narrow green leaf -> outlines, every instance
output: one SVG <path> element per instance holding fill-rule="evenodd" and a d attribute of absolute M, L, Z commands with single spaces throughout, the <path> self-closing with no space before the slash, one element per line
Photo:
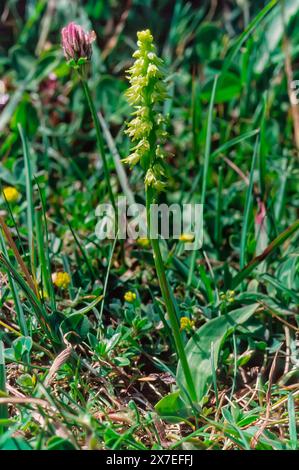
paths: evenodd
<path fill-rule="evenodd" d="M 288 228 L 272 241 L 264 251 L 259 255 L 252 259 L 250 263 L 233 278 L 232 283 L 232 288 L 235 289 L 253 270 L 271 254 L 287 240 L 292 235 L 299 229 L 299 218 Z"/>
<path fill-rule="evenodd" d="M 253 181 L 254 173 L 256 162 L 259 152 L 259 139 L 257 138 L 256 140 L 250 173 L 249 182 L 248 188 L 247 188 L 245 204 L 243 222 L 241 235 L 240 258 L 240 266 L 241 270 L 244 267 L 246 258 L 246 250 L 248 235 L 248 229 L 250 216 L 250 212 L 252 205 L 252 199 Z"/>

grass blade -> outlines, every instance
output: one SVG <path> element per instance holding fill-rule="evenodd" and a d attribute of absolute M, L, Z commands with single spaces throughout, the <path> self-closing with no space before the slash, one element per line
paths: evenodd
<path fill-rule="evenodd" d="M 26 187 L 27 211 L 28 242 L 30 257 L 31 271 L 35 280 L 35 260 L 34 239 L 33 235 L 34 231 L 34 209 L 33 196 L 32 175 L 30 155 L 27 138 L 23 129 L 19 123 L 18 128 L 22 142 L 24 159 L 25 165 Z"/>
<path fill-rule="evenodd" d="M 217 89 L 218 75 L 216 75 L 214 80 L 211 98 L 208 114 L 205 147 L 204 160 L 203 177 L 202 182 L 201 203 L 204 207 L 205 202 L 207 185 L 208 173 L 210 157 L 212 131 L 213 113 L 216 91 Z M 193 250 L 191 257 L 190 267 L 188 277 L 187 285 L 190 286 L 192 281 L 193 272 L 194 272 L 197 250 Z M 197 237 L 197 234 L 194 235 Z"/>
<path fill-rule="evenodd" d="M 299 229 L 299 218 L 289 227 L 271 242 L 265 250 L 261 254 L 257 256 L 234 277 L 232 281 L 232 288 L 235 289 L 253 270 L 271 254 L 278 248 Z"/>
<path fill-rule="evenodd" d="M 6 377 L 5 366 L 4 349 L 4 345 L 2 341 L 0 339 L 0 395 L 5 395 L 6 391 Z M 8 419 L 9 416 L 8 411 L 8 405 L 6 404 L 0 404 L 0 420 L 3 419 L 3 420 Z M 0 436 L 5 430 L 4 426 L 0 425 Z"/>
<path fill-rule="evenodd" d="M 296 419 L 295 406 L 294 399 L 292 394 L 291 392 L 288 396 L 288 409 L 289 425 L 289 429 L 290 443 L 292 450 L 297 450 L 298 448 L 297 427 Z"/>
<path fill-rule="evenodd" d="M 245 204 L 243 222 L 242 230 L 241 235 L 240 258 L 240 266 L 241 270 L 244 266 L 246 261 L 246 247 L 247 243 L 248 229 L 250 217 L 250 212 L 252 205 L 252 200 L 253 180 L 257 157 L 259 152 L 259 139 L 257 138 L 256 140 L 250 173 L 249 184 L 247 190 Z"/>

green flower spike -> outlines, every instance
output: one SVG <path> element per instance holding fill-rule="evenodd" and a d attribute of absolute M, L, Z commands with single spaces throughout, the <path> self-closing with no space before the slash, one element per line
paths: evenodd
<path fill-rule="evenodd" d="M 167 135 L 165 128 L 166 123 L 164 117 L 159 111 L 163 102 L 167 97 L 166 86 L 164 80 L 165 77 L 162 69 L 163 61 L 157 56 L 155 47 L 153 43 L 153 37 L 149 29 L 137 33 L 138 41 L 138 50 L 132 55 L 136 59 L 133 65 L 128 71 L 129 75 L 130 87 L 126 93 L 127 98 L 130 104 L 134 107 L 133 118 L 128 124 L 127 133 L 136 145 L 131 149 L 132 153 L 126 158 L 123 161 L 132 167 L 140 162 L 142 168 L 146 171 L 145 180 L 146 187 L 151 187 L 159 191 L 165 188 L 167 179 L 165 165 L 164 166 L 165 153 L 161 147 L 165 142 Z"/>

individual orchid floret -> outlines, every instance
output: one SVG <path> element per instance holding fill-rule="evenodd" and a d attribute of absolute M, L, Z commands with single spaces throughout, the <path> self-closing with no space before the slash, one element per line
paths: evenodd
<path fill-rule="evenodd" d="M 149 168 L 146 173 L 145 178 L 145 184 L 146 188 L 152 187 L 153 188 L 157 191 L 159 192 L 165 190 L 166 186 L 167 185 L 165 172 L 163 166 L 158 163 L 156 163 L 156 164 Z"/>
<path fill-rule="evenodd" d="M 130 165 L 131 167 L 135 165 L 140 162 L 140 159 L 145 156 L 149 152 L 150 148 L 149 142 L 144 138 L 139 141 L 139 142 L 136 146 L 132 148 L 132 152 L 127 158 L 123 159 L 123 162 Z"/>
<path fill-rule="evenodd" d="M 71 22 L 67 26 L 63 28 L 61 32 L 62 42 L 62 46 L 66 60 L 70 62 L 71 65 L 79 65 L 85 63 L 91 59 L 92 51 L 92 44 L 96 37 L 95 31 L 85 32 L 81 26 Z"/>

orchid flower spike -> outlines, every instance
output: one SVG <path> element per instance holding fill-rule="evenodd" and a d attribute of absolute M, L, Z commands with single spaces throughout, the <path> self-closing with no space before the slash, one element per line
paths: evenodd
<path fill-rule="evenodd" d="M 126 93 L 127 98 L 129 102 L 134 109 L 133 115 L 133 119 L 128 123 L 126 132 L 129 136 L 134 144 L 130 155 L 122 161 L 132 166 L 131 167 L 139 163 L 146 172 L 145 177 L 145 184 L 147 188 L 151 187 L 159 191 L 165 189 L 167 180 L 166 169 L 164 162 L 166 155 L 163 146 L 168 135 L 165 129 L 166 125 L 166 119 L 161 113 L 163 103 L 167 97 L 166 85 L 164 80 L 165 76 L 162 66 L 164 62 L 156 55 L 156 50 L 150 30 L 145 30 L 137 33 L 138 42 L 137 43 L 138 48 L 133 55 L 135 61 L 131 68 L 128 70 L 130 86 Z"/>

